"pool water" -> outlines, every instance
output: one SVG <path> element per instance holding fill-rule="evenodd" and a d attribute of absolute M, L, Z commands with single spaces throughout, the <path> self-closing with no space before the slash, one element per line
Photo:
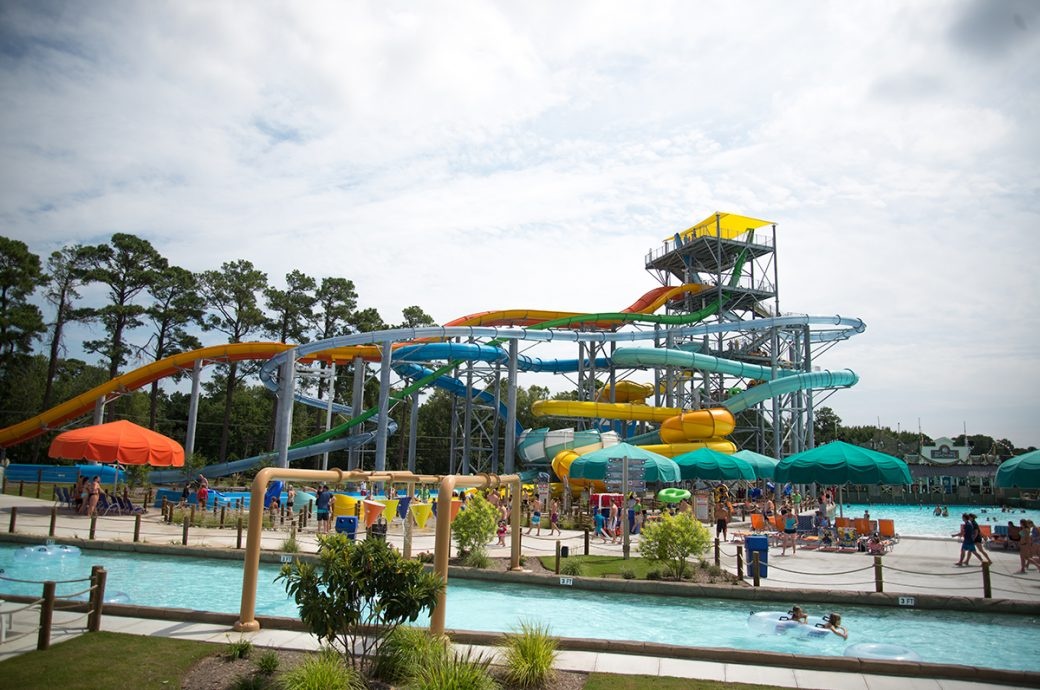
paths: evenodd
<path fill-rule="evenodd" d="M 851 606 L 839 609 L 850 635 L 848 643 L 833 635 L 818 639 L 789 635 L 764 634 L 746 624 L 752 606 L 756 611 L 787 611 L 793 602 L 767 603 L 618 594 L 454 579 L 449 584 L 446 622 L 447 628 L 503 632 L 516 629 L 522 620 L 548 625 L 553 635 L 580 638 L 618 639 L 672 644 L 822 655 L 842 655 L 847 644 L 894 642 L 910 648 L 924 661 L 1040 672 L 1040 655 L 1035 655 L 1035 636 L 1040 616 L 978 614 Z M 108 572 L 107 594 L 140 605 L 238 613 L 241 598 L 242 562 L 101 551 L 84 551 L 80 557 L 57 557 L 40 562 L 15 557 L 18 546 L 1 545 L 0 564 L 6 578 L 59 580 L 87 577 L 93 564 L 103 565 Z M 283 582 L 275 582 L 278 566 L 261 564 L 256 615 L 299 617 L 297 608 L 286 595 Z M 42 586 L 0 580 L 0 592 L 39 596 Z M 804 605 L 815 623 L 829 611 L 821 606 Z M 58 585 L 58 595 L 84 589 L 84 583 Z"/>
<path fill-rule="evenodd" d="M 1022 518 L 1029 519 L 1040 524 L 1040 511 L 1012 508 L 1007 512 L 1001 512 L 1000 506 L 987 506 L 947 505 L 948 517 L 935 516 L 933 512 L 936 505 L 845 504 L 843 508 L 845 517 L 862 518 L 865 510 L 870 512 L 870 519 L 894 519 L 896 533 L 900 535 L 925 536 L 949 536 L 958 532 L 962 523 L 961 516 L 965 513 L 974 513 L 980 526 L 985 525 L 1006 525 L 1009 520 L 1017 525 Z"/>

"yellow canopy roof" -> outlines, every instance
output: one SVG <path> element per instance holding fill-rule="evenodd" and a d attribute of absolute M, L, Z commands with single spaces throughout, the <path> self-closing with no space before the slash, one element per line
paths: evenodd
<path fill-rule="evenodd" d="M 695 225 L 679 233 L 680 238 L 684 240 L 702 236 L 716 236 L 717 230 L 721 232 L 721 237 L 725 239 L 732 239 L 748 231 L 767 225 L 773 224 L 774 222 L 730 213 L 717 212 Z"/>

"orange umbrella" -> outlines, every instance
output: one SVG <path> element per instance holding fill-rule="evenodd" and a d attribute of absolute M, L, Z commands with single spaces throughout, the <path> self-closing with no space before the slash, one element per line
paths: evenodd
<path fill-rule="evenodd" d="M 114 422 L 68 431 L 60 434 L 51 442 L 48 455 L 55 458 L 83 459 L 101 462 L 116 462 L 124 464 L 180 467 L 184 465 L 184 451 L 181 445 L 167 437 L 128 421 L 122 420 Z"/>

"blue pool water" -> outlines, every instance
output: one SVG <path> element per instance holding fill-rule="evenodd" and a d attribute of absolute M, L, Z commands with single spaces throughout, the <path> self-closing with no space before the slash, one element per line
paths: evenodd
<path fill-rule="evenodd" d="M 757 603 L 753 605 L 738 601 L 626 595 L 568 589 L 456 580 L 449 584 L 446 624 L 450 628 L 487 631 L 509 631 L 525 620 L 548 625 L 554 635 L 581 638 L 625 639 L 682 645 L 720 647 L 822 655 L 842 655 L 847 644 L 897 642 L 915 651 L 923 661 L 1021 670 L 1040 671 L 1040 657 L 1033 652 L 1040 617 L 960 613 L 850 606 L 839 609 L 851 634 L 848 643 L 833 635 L 821 639 L 769 634 L 748 627 L 749 605 L 760 611 L 786 611 L 793 602 Z M 67 557 L 40 562 L 16 557 L 17 546 L 1 545 L 0 566 L 8 578 L 43 580 L 88 577 L 91 565 L 100 564 L 108 570 L 108 595 L 122 593 L 134 604 L 238 613 L 241 597 L 242 563 L 215 559 L 185 558 L 103 551 L 84 551 L 79 558 Z M 256 614 L 298 617 L 298 610 L 286 595 L 283 584 L 275 581 L 277 565 L 261 565 Z M 0 593 L 39 595 L 40 586 L 0 580 Z M 816 621 L 829 610 L 821 606 L 803 605 Z M 83 589 L 83 583 L 59 585 L 59 594 Z"/>
<path fill-rule="evenodd" d="M 871 519 L 894 519 L 896 532 L 901 535 L 928 536 L 948 536 L 959 531 L 962 513 L 974 513 L 980 526 L 985 525 L 1007 525 L 1008 520 L 1013 520 L 1016 526 L 1023 517 L 1040 524 L 1040 511 L 1012 508 L 1010 512 L 1002 512 L 999 506 L 983 506 L 947 505 L 949 517 L 934 516 L 934 505 L 846 504 L 843 509 L 846 517 L 858 518 L 863 517 L 865 511 L 869 511 Z"/>

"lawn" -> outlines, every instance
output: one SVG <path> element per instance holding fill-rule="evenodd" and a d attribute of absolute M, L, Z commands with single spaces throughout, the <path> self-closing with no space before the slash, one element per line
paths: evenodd
<path fill-rule="evenodd" d="M 63 690 L 172 690 L 180 687 L 189 670 L 202 658 L 227 651 L 225 645 L 211 643 L 115 633 L 99 632 L 80 636 L 53 646 L 47 651 L 34 651 L 0 662 L 0 676 L 4 688 L 59 688 Z M 666 690 L 720 690 L 724 688 L 737 688 L 741 690 L 762 690 L 773 687 L 651 676 L 633 676 L 592 673 L 583 690 L 640 690 L 645 687 Z"/>

